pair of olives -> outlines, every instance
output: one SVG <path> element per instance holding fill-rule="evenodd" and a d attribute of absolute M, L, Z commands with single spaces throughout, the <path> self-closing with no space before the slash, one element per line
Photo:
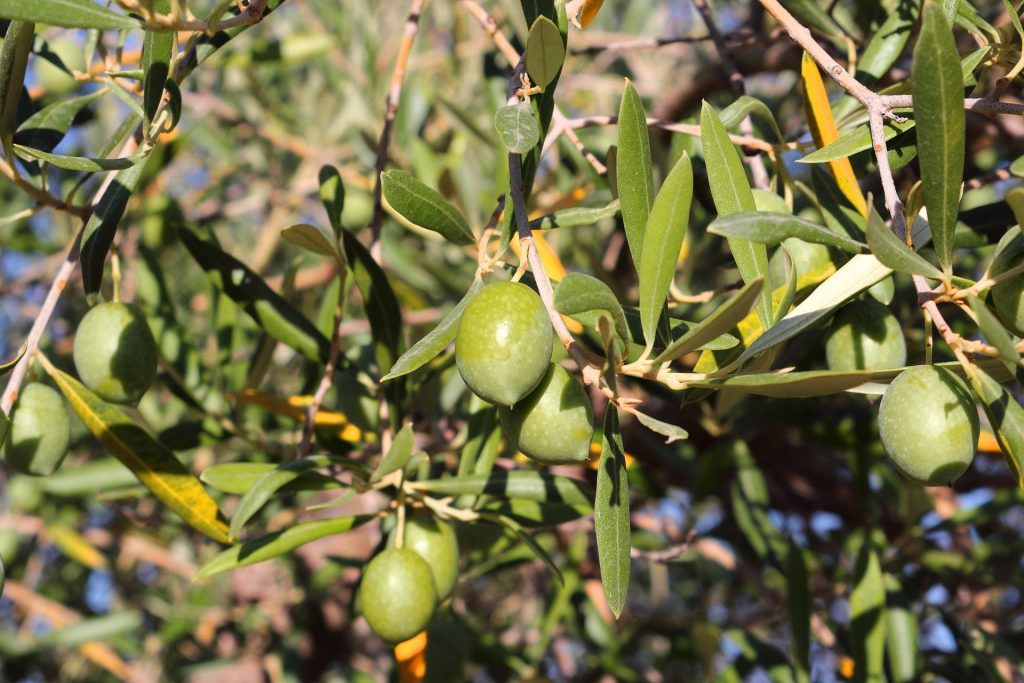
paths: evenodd
<path fill-rule="evenodd" d="M 879 406 L 878 427 L 883 446 L 894 466 L 909 478 L 930 486 L 949 485 L 965 471 L 974 457 L 979 431 L 979 419 L 971 394 L 962 381 L 947 369 L 929 365 L 911 367 L 900 373 L 889 385 Z M 826 337 L 826 356 L 828 368 L 840 371 L 896 369 L 905 365 L 907 356 L 905 339 L 899 321 L 889 308 L 869 297 L 846 305 L 836 314 Z"/>
<path fill-rule="evenodd" d="M 539 462 L 547 464 L 578 462 L 587 457 L 593 432 L 593 415 L 589 399 L 581 384 L 564 368 L 551 362 L 553 331 L 543 302 L 533 290 L 519 282 L 496 282 L 485 287 L 467 305 L 461 317 L 455 343 L 456 364 L 464 381 L 478 397 L 500 406 L 499 416 L 506 438 L 520 451 Z"/>
<path fill-rule="evenodd" d="M 408 640 L 426 628 L 435 612 L 437 605 L 451 594 L 458 576 L 458 546 L 455 533 L 450 524 L 428 517 L 413 517 L 405 523 L 402 548 L 394 547 L 396 538 L 389 539 L 389 547 L 378 554 L 368 564 L 363 575 L 359 591 L 359 606 L 373 632 L 388 642 L 396 643 Z"/>
<path fill-rule="evenodd" d="M 157 363 L 157 348 L 144 316 L 136 307 L 117 302 L 97 305 L 84 316 L 76 332 L 73 349 L 74 362 L 81 381 L 104 400 L 117 403 L 135 404 L 150 385 L 155 375 Z M 60 466 L 66 456 L 70 442 L 70 420 L 62 397 L 56 390 L 44 384 L 32 382 L 23 387 L 12 412 L 8 439 L 4 449 L 5 460 L 14 471 L 35 476 L 49 476 Z"/>

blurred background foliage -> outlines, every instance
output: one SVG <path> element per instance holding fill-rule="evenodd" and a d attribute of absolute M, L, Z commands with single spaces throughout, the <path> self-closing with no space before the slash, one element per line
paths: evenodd
<path fill-rule="evenodd" d="M 709 401 L 687 405 L 659 384 L 626 384 L 656 417 L 686 427 L 691 439 L 666 445 L 660 436 L 624 421 L 636 550 L 631 591 L 621 619 L 612 621 L 602 593 L 589 517 L 538 529 L 535 540 L 556 559 L 565 583 L 557 582 L 527 548 L 481 528 L 461 528 L 464 576 L 429 632 L 428 680 L 763 681 L 864 679 L 852 664 L 863 641 L 853 589 L 868 571 L 862 547 L 875 547 L 891 642 L 901 633 L 910 645 L 890 647 L 884 673 L 893 681 L 1018 681 L 1024 644 L 1024 504 L 998 454 L 983 452 L 953 489 L 926 489 L 899 476 L 885 460 L 877 436 L 873 399 L 859 395 L 783 400 L 752 397 L 723 417 Z M 282 227 L 325 221 L 318 195 L 318 170 L 335 164 L 345 183 L 344 225 L 357 231 L 371 221 L 377 142 L 406 12 L 405 2 L 287 2 L 267 20 L 232 40 L 185 83 L 182 120 L 153 152 L 117 236 L 126 296 L 172 332 L 160 337 L 166 365 L 138 408 L 138 419 L 198 472 L 231 460 L 278 463 L 291 456 L 301 432 L 295 407 L 267 410 L 270 400 L 312 394 L 321 370 L 285 346 L 273 344 L 195 263 L 176 236 L 183 225 L 199 226 L 330 335 L 337 284 L 332 266 L 280 239 Z M 196 568 L 219 551 L 162 508 L 76 421 L 72 453 L 60 473 L 42 481 L 0 470 L 0 550 L 10 582 L 0 603 L 0 681 L 182 680 L 361 681 L 398 679 L 392 653 L 353 612 L 353 589 L 363 563 L 381 541 L 377 524 L 310 543 L 289 556 L 197 582 Z M 391 163 L 447 196 L 479 232 L 507 185 L 507 167 L 492 115 L 505 101 L 509 65 L 462 3 L 434 0 L 421 19 L 390 147 Z M 653 117 L 694 124 L 703 98 L 720 108 L 734 100 L 718 54 L 706 39 L 614 48 L 625 40 L 705 36 L 704 24 L 689 0 L 649 3 L 608 0 L 587 32 L 572 32 L 557 101 L 568 117 L 617 113 L 624 77 L 630 77 Z M 44 210 L 0 224 L 0 358 L 17 352 L 79 222 L 61 211 Z M 410 343 L 425 334 L 470 286 L 477 264 L 466 252 L 386 217 L 381 235 L 385 269 L 402 308 Z M 797 78 L 800 52 L 779 30 L 770 30 L 757 3 L 719 2 L 714 14 L 750 93 L 768 104 L 788 141 L 809 142 Z M 377 425 L 371 334 L 358 296 L 351 297 L 342 329 L 346 363 L 324 408 L 345 413 L 350 429 L 317 433 L 334 450 L 365 449 Z M 723 240 L 703 232 L 713 212 L 696 137 L 652 131 L 655 176 L 662 177 L 683 150 L 697 157 L 696 198 L 687 258 L 675 281 L 685 295 L 733 284 L 737 277 Z M 450 358 L 442 357 L 411 391 L 419 447 L 453 470 L 472 406 Z M 622 227 L 615 217 L 546 235 L 567 269 L 600 277 L 625 301 L 635 300 L 635 276 L 622 250 Z M 543 161 L 530 204 L 537 216 L 570 206 L 603 206 L 613 199 L 607 183 L 563 137 Z M 53 52 L 79 70 L 86 31 L 39 27 L 26 83 L 34 107 L 96 91 L 96 84 L 75 82 L 41 55 Z M 1024 152 L 1019 119 L 969 119 L 968 177 L 987 178 Z M 373 512 L 387 503 L 378 493 L 359 496 L 333 509 L 308 511 L 339 496 L 322 490 L 276 496 L 255 519 L 269 531 L 338 511 Z M 81 111 L 58 153 L 94 156 L 115 133 L 128 107 L 109 93 Z M 1001 198 L 1013 181 L 996 175 L 967 189 L 962 209 L 980 208 L 975 269 L 982 271 L 992 248 L 984 226 L 1006 224 Z M 835 43 L 862 48 L 895 2 L 834 2 Z M 87 308 L 77 278 L 62 298 L 44 346 L 57 366 L 69 367 L 72 330 Z M 924 359 L 923 335 L 909 278 L 896 277 L 894 305 L 905 322 L 911 363 Z M 518 2 L 503 0 L 488 5 L 499 29 L 521 49 L 527 31 Z M 786 347 L 784 365 L 824 367 L 821 335 L 810 332 Z M 616 128 L 599 126 L 578 131 L 584 146 L 605 162 Z M 126 70 L 137 64 L 142 39 L 134 31 L 123 44 L 105 46 Z M 1 182 L 0 201 L 5 217 L 33 208 L 12 183 Z M 45 178 L 54 194 L 64 196 L 83 176 L 50 167 Z M 876 190 L 872 162 L 864 154 L 853 159 L 866 189 Z M 977 2 L 977 10 L 993 24 L 1007 23 L 1002 4 Z M 698 302 L 681 307 L 681 318 L 699 321 L 714 307 Z M 790 654 L 809 641 L 806 671 Z M 593 481 L 587 465 L 558 471 Z M 79 196 L 88 197 L 102 179 L 86 178 Z M 906 78 L 906 64 L 898 61 L 887 82 Z M 795 177 L 809 182 L 809 169 L 790 163 Z M 239 498 L 224 494 L 219 501 L 229 513 Z"/>

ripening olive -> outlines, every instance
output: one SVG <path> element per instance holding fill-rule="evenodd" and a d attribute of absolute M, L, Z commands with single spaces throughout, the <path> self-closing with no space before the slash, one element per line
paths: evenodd
<path fill-rule="evenodd" d="M 899 321 L 889 308 L 873 299 L 868 298 L 855 301 L 841 308 L 834 317 L 830 328 L 826 335 L 825 351 L 828 366 L 831 370 L 846 371 L 891 369 L 903 366 L 906 362 L 906 344 Z"/>
<path fill-rule="evenodd" d="M 74 363 L 82 382 L 103 399 L 111 402 L 135 404 L 149 387 L 156 372 L 158 353 L 155 341 L 144 316 L 136 306 L 118 302 L 98 304 L 84 316 L 76 333 L 73 350 Z"/>
<path fill-rule="evenodd" d="M 420 555 L 408 548 L 390 548 L 382 551 L 369 562 L 365 569 L 359 591 L 359 602 L 362 613 L 372 630 L 385 640 L 394 643 L 406 641 L 427 627 L 437 605 L 437 595 L 433 575 L 430 567 Z"/>
<path fill-rule="evenodd" d="M 413 550 L 425 560 L 432 572 L 439 601 L 443 601 L 450 595 L 458 577 L 459 549 L 455 531 L 448 523 L 428 516 L 417 516 L 408 518 L 404 526 L 404 547 Z M 388 545 L 395 543 L 392 537 Z"/>
<path fill-rule="evenodd" d="M 555 464 L 582 461 L 587 457 L 593 433 L 593 415 L 590 401 L 582 386 L 567 370 L 556 364 L 549 364 L 549 370 L 535 390 L 515 406 L 500 408 L 499 413 L 503 432 L 512 444 L 529 457 L 546 464 Z"/>
<path fill-rule="evenodd" d="M 456 363 L 463 379 L 472 391 L 485 400 L 504 406 L 513 405 L 533 390 L 545 375 L 551 358 L 553 331 L 545 308 L 539 296 L 527 286 L 516 282 L 499 282 L 486 286 L 467 305 L 461 317 L 455 343 Z"/>
<path fill-rule="evenodd" d="M 13 471 L 36 476 L 48 476 L 58 468 L 67 454 L 70 440 L 70 420 L 62 397 L 56 390 L 44 384 L 30 383 L 22 388 L 12 414 L 7 443 L 4 448 L 5 459 Z"/>
<path fill-rule="evenodd" d="M 964 383 L 948 369 L 930 366 L 914 366 L 899 374 L 888 387 L 879 406 L 878 425 L 883 445 L 894 465 L 911 479 L 933 486 L 950 484 L 966 470 L 974 456 L 979 433 L 979 421 L 974 401 Z"/>

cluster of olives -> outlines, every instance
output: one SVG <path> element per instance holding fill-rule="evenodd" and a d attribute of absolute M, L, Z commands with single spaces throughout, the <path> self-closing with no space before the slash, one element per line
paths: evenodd
<path fill-rule="evenodd" d="M 84 316 L 77 330 L 73 348 L 73 359 L 82 383 L 106 401 L 125 404 L 135 404 L 153 381 L 157 364 L 157 347 L 144 316 L 136 307 L 118 302 L 98 304 Z M 36 476 L 49 476 L 60 466 L 67 454 L 70 441 L 70 420 L 62 397 L 56 390 L 44 384 L 33 382 L 23 387 L 12 412 L 8 439 L 4 447 L 4 455 L 8 465 L 16 472 Z"/>
<path fill-rule="evenodd" d="M 593 416 L 590 402 L 582 386 L 567 370 L 551 361 L 553 333 L 547 312 L 539 296 L 527 286 L 517 282 L 497 282 L 487 286 L 470 301 L 462 314 L 455 342 L 455 354 L 457 366 L 464 381 L 477 396 L 500 407 L 500 420 L 505 436 L 519 451 L 544 464 L 579 462 L 587 457 L 593 433 Z"/>
<path fill-rule="evenodd" d="M 413 517 L 404 524 L 403 542 L 399 548 L 395 533 L 388 541 L 388 548 L 374 556 L 365 568 L 359 590 L 358 605 L 370 628 L 385 641 L 396 643 L 410 639 L 427 627 L 439 603 L 448 598 L 454 588 L 458 574 L 458 546 L 454 530 L 447 523 L 428 517 Z"/>

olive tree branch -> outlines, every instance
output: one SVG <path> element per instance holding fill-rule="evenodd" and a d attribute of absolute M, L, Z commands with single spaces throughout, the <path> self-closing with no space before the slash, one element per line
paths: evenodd
<path fill-rule="evenodd" d="M 116 0 L 117 4 L 126 11 L 143 17 L 144 29 L 150 32 L 166 32 L 189 31 L 202 32 L 209 35 L 236 28 L 251 26 L 261 20 L 268 0 L 255 0 L 238 14 L 226 19 L 212 18 L 204 21 L 197 19 L 189 12 L 184 18 L 173 12 L 167 15 L 154 12 L 151 5 L 137 0 Z"/>
<path fill-rule="evenodd" d="M 369 249 L 375 261 L 379 264 L 382 258 L 380 242 L 380 233 L 383 217 L 382 192 L 381 175 L 388 161 L 388 149 L 403 87 L 406 72 L 413 44 L 419 28 L 419 20 L 426 0 L 412 0 L 405 24 L 403 36 L 398 55 L 392 74 L 390 87 L 386 100 L 386 107 L 383 128 L 378 142 L 373 197 L 373 212 L 370 226 L 372 234 Z"/>

